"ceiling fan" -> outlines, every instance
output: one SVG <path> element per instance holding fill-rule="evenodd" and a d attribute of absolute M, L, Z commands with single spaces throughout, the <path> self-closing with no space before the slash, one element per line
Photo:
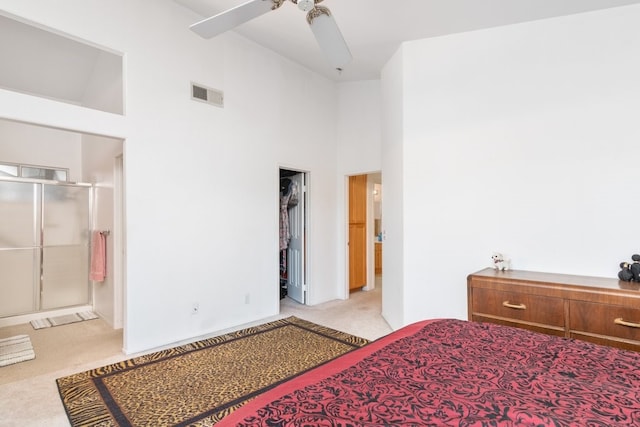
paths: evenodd
<path fill-rule="evenodd" d="M 324 52 L 332 66 L 339 71 L 352 60 L 352 56 L 346 43 L 329 9 L 317 4 L 324 0 L 289 0 L 298 6 L 300 10 L 307 12 L 307 20 L 320 47 Z M 279 8 L 286 0 L 250 0 L 242 4 L 189 26 L 195 33 L 205 38 L 211 38 L 232 29 L 237 26 L 268 12 Z"/>

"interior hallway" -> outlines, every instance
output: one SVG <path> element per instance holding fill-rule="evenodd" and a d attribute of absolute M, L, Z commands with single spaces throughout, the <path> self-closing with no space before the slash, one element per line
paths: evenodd
<path fill-rule="evenodd" d="M 122 354 L 122 330 L 113 331 L 104 321 L 98 319 L 55 327 L 35 330 L 28 324 L 0 328 L 0 339 L 25 333 L 30 336 L 36 355 L 35 359 L 0 368 L 0 424 L 5 427 L 66 427 L 70 425 L 59 397 L 55 379 L 99 367 L 137 356 Z M 338 300 L 311 307 L 299 304 L 288 298 L 281 301 L 281 312 L 279 316 L 255 323 L 263 323 L 285 317 L 294 316 L 371 340 L 376 339 L 390 332 L 391 328 L 381 316 L 381 293 L 380 278 L 377 277 L 375 290 L 351 293 L 349 300 Z M 243 325 L 240 329 L 251 325 Z"/>

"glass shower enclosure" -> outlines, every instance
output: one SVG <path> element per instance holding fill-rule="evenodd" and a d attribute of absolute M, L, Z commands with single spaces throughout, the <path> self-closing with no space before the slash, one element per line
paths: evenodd
<path fill-rule="evenodd" d="M 91 210 L 91 185 L 21 179 L 0 179 L 0 318 L 81 305 L 90 304 L 92 296 L 89 279 L 89 261 Z"/>

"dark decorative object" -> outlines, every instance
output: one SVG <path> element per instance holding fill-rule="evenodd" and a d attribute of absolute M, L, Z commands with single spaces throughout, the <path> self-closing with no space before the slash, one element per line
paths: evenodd
<path fill-rule="evenodd" d="M 632 255 L 632 257 L 633 262 L 629 267 L 630 270 L 633 275 L 633 280 L 637 282 L 640 282 L 640 254 L 636 254 Z"/>
<path fill-rule="evenodd" d="M 640 282 L 640 254 L 635 254 L 631 257 L 632 259 L 632 263 L 625 262 L 621 262 L 620 265 L 621 270 L 618 274 L 619 279 L 623 281 L 632 282 L 630 281 Z"/>
<path fill-rule="evenodd" d="M 620 265 L 621 270 L 618 274 L 619 279 L 623 281 L 627 281 L 628 282 L 633 280 L 633 274 L 630 269 L 629 267 L 630 267 L 628 262 L 621 262 Z"/>

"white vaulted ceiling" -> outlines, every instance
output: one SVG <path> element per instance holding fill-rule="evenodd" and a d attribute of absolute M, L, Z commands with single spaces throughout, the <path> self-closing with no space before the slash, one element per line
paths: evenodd
<path fill-rule="evenodd" d="M 306 67 L 335 80 L 363 80 L 378 79 L 381 68 L 397 48 L 401 42 L 481 29 L 625 5 L 640 3 L 640 0 L 324 0 L 322 4 L 331 10 L 354 57 L 353 61 L 339 74 L 329 66 L 318 46 L 306 22 L 305 14 L 288 0 L 278 9 L 237 27 L 236 32 Z M 174 0 L 204 17 L 208 17 L 243 3 L 247 0 Z"/>
<path fill-rule="evenodd" d="M 339 74 L 326 61 L 305 19 L 305 14 L 288 0 L 279 8 L 239 26 L 234 31 L 247 38 L 333 80 L 346 81 L 378 79 L 382 67 L 403 41 L 419 39 L 607 8 L 640 3 L 640 0 L 364 0 L 325 0 L 321 3 L 331 10 L 353 54 L 353 61 Z M 0 13 L 0 58 L 13 58 L 0 66 L 0 87 L 79 104 L 83 103 L 84 90 L 95 69 L 98 56 L 106 53 L 94 47 L 6 17 Z M 210 16 L 241 4 L 247 0 L 172 0 L 178 4 L 195 12 L 195 20 Z"/>

